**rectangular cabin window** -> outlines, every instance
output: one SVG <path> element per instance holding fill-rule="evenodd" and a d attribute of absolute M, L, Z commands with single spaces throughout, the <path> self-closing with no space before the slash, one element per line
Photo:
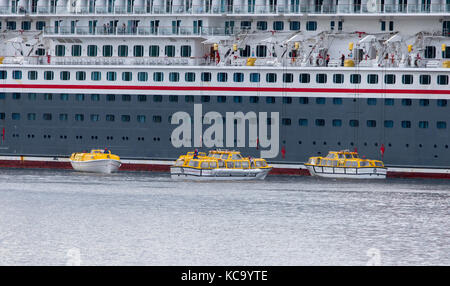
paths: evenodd
<path fill-rule="evenodd" d="M 128 46 L 126 45 L 119 45 L 118 48 L 118 56 L 121 57 L 127 57 L 128 55 Z"/>
<path fill-rule="evenodd" d="M 344 81 L 344 74 L 333 74 L 333 83 L 338 84 L 342 84 Z"/>
<path fill-rule="evenodd" d="M 193 103 L 194 101 L 195 100 L 193 95 L 186 95 L 185 98 L 185 102 L 188 103 Z"/>
<path fill-rule="evenodd" d="M 146 102 L 147 100 L 147 95 L 138 95 L 138 101 L 141 102 Z"/>
<path fill-rule="evenodd" d="M 13 75 L 13 79 L 18 80 L 22 79 L 22 71 L 18 70 L 13 70 L 12 75 Z"/>
<path fill-rule="evenodd" d="M 31 120 L 32 121 L 36 120 L 36 113 L 28 113 L 27 116 L 27 120 Z"/>
<path fill-rule="evenodd" d="M 275 97 L 266 97 L 266 103 L 269 104 L 274 104 L 275 102 Z"/>
<path fill-rule="evenodd" d="M 292 83 L 293 81 L 293 74 L 291 73 L 284 73 L 283 76 L 283 82 L 286 83 Z"/>
<path fill-rule="evenodd" d="M 310 74 L 306 73 L 301 73 L 299 76 L 299 82 L 302 83 L 310 83 Z"/>
<path fill-rule="evenodd" d="M 300 21 L 291 21 L 290 24 L 290 30 L 293 31 L 299 31 L 300 29 Z"/>
<path fill-rule="evenodd" d="M 424 54 L 425 58 L 436 58 L 436 47 L 434 46 L 426 46 L 425 48 L 425 52 Z"/>
<path fill-rule="evenodd" d="M 250 82 L 255 83 L 261 82 L 260 81 L 260 73 L 250 73 Z"/>
<path fill-rule="evenodd" d="M 131 100 L 131 95 L 127 94 L 123 94 L 125 95 L 122 95 L 122 101 L 126 102 L 130 102 Z"/>
<path fill-rule="evenodd" d="M 76 101 L 84 101 L 85 99 L 85 95 L 83 94 L 77 94 L 75 95 Z"/>
<path fill-rule="evenodd" d="M 130 122 L 131 117 L 129 116 L 131 115 L 121 115 L 121 121 L 124 122 Z"/>
<path fill-rule="evenodd" d="M 349 120 L 349 126 L 352 127 L 359 127 L 359 121 L 357 120 Z"/>
<path fill-rule="evenodd" d="M 159 57 L 159 46 L 157 45 L 152 45 L 150 46 L 149 47 L 149 56 L 152 57 Z"/>
<path fill-rule="evenodd" d="M 449 82 L 448 77 L 449 79 L 448 75 L 438 75 L 437 78 L 437 84 L 440 85 L 448 85 Z"/>
<path fill-rule="evenodd" d="M 153 102 L 162 102 L 162 96 L 160 95 L 153 95 Z M 178 98 L 177 99 L 178 101 Z"/>
<path fill-rule="evenodd" d="M 137 115 L 137 122 L 141 123 L 145 123 L 146 121 L 146 116 L 144 115 Z"/>
<path fill-rule="evenodd" d="M 54 72 L 52 71 L 44 71 L 44 80 L 53 80 L 54 78 Z"/>
<path fill-rule="evenodd" d="M 178 96 L 176 95 L 170 95 L 169 98 L 169 102 L 178 102 Z"/>
<path fill-rule="evenodd" d="M 267 25 L 267 21 L 257 21 L 257 22 L 256 26 L 257 30 L 266 31 L 268 26 Z"/>
<path fill-rule="evenodd" d="M 72 45 L 71 55 L 75 57 L 80 57 L 82 52 L 82 46 L 80 45 Z"/>
<path fill-rule="evenodd" d="M 249 99 L 250 104 L 251 103 L 255 103 L 255 104 L 259 103 L 259 97 L 255 96 L 251 96 Z"/>
<path fill-rule="evenodd" d="M 407 120 L 401 122 L 402 129 L 403 128 L 411 128 L 411 121 L 405 121 Z"/>
<path fill-rule="evenodd" d="M 55 56 L 65 56 L 65 45 L 56 45 L 55 48 Z"/>
<path fill-rule="evenodd" d="M 111 114 L 107 114 L 105 118 L 107 120 L 105 121 L 114 122 L 115 120 L 115 116 Z"/>
<path fill-rule="evenodd" d="M 135 45 L 133 48 L 133 56 L 136 57 L 143 57 L 144 53 L 144 49 L 143 45 Z"/>
<path fill-rule="evenodd" d="M 280 31 L 284 30 L 284 22 L 282 21 L 274 21 L 273 24 L 273 30 L 276 31 Z"/>
<path fill-rule="evenodd" d="M 266 76 L 266 82 L 269 83 L 275 83 L 277 80 L 277 74 L 275 73 L 267 73 Z"/>
<path fill-rule="evenodd" d="M 402 99 L 402 105 L 405 106 L 411 106 L 412 104 L 412 100 L 410 99 Z"/>
<path fill-rule="evenodd" d="M 7 71 L 5 70 L 0 70 L 0 79 L 3 80 L 7 79 Z"/>
<path fill-rule="evenodd" d="M 367 79 L 367 83 L 370 84 L 378 84 L 378 75 L 376 74 L 368 74 Z"/>
<path fill-rule="evenodd" d="M 185 81 L 188 82 L 195 82 L 195 73 L 193 72 L 186 72 L 185 75 Z"/>
<path fill-rule="evenodd" d="M 225 96 L 217 96 L 217 102 L 220 103 L 226 103 L 227 97 Z"/>
<path fill-rule="evenodd" d="M 263 58 L 267 56 L 267 47 L 264 45 L 257 45 L 256 48 L 256 56 L 260 58 Z"/>
<path fill-rule="evenodd" d="M 298 122 L 299 126 L 303 126 L 304 128 L 304 126 L 308 126 L 308 119 L 300 118 Z"/>
<path fill-rule="evenodd" d="M 446 123 L 445 121 L 437 121 L 436 124 L 436 128 L 439 129 L 445 129 L 447 128 Z"/>
<path fill-rule="evenodd" d="M 316 119 L 315 121 L 315 125 L 319 127 L 321 127 L 325 126 L 325 120 L 323 119 Z"/>
<path fill-rule="evenodd" d="M 384 100 L 384 104 L 387 106 L 393 106 L 394 104 L 394 99 L 392 98 L 387 98 Z"/>
<path fill-rule="evenodd" d="M 306 24 L 306 30 L 309 31 L 313 31 L 317 30 L 317 22 L 315 21 L 307 21 Z"/>
<path fill-rule="evenodd" d="M 235 73 L 233 75 L 233 81 L 236 82 L 243 82 L 244 80 L 244 74 L 239 72 Z"/>
<path fill-rule="evenodd" d="M 15 100 L 20 100 L 21 96 L 21 94 L 19 93 L 13 93 L 12 95 L 12 99 Z"/>
<path fill-rule="evenodd" d="M 373 106 L 377 104 L 377 99 L 375 98 L 368 98 L 367 100 L 367 104 Z"/>
<path fill-rule="evenodd" d="M 225 72 L 219 72 L 217 75 L 217 81 L 220 82 L 227 82 L 228 76 L 229 75 Z"/>
<path fill-rule="evenodd" d="M 132 81 L 132 72 L 122 72 L 122 81 Z"/>
<path fill-rule="evenodd" d="M 393 128 L 394 124 L 393 120 L 385 120 L 384 123 L 384 127 L 387 128 Z"/>
<path fill-rule="evenodd" d="M 202 72 L 201 75 L 201 81 L 204 82 L 210 82 L 211 80 L 211 73 L 209 72 Z"/>
<path fill-rule="evenodd" d="M 424 129 L 428 128 L 429 124 L 428 121 L 419 121 L 418 126 L 419 128 Z"/>
<path fill-rule="evenodd" d="M 88 45 L 87 48 L 87 56 L 92 57 L 96 57 L 97 55 L 98 47 L 95 45 Z"/>
<path fill-rule="evenodd" d="M 107 72 L 106 77 L 107 81 L 116 81 L 117 77 L 117 73 L 115 72 L 109 71 L 111 72 Z"/>
<path fill-rule="evenodd" d="M 233 102 L 236 103 L 242 103 L 242 96 L 233 96 Z"/>
<path fill-rule="evenodd" d="M 343 99 L 341 98 L 333 98 L 333 104 L 336 105 L 342 105 L 343 103 Z"/>
<path fill-rule="evenodd" d="M 395 84 L 396 80 L 396 76 L 393 74 L 386 74 L 385 77 L 385 84 Z"/>
<path fill-rule="evenodd" d="M 182 45 L 180 51 L 181 53 L 181 57 L 191 57 L 192 49 L 190 45 Z"/>
<path fill-rule="evenodd" d="M 98 94 L 92 94 L 91 97 L 91 101 L 97 102 L 95 101 L 100 101 L 100 95 Z"/>
<path fill-rule="evenodd" d="M 12 113 L 11 115 L 11 119 L 14 120 L 20 120 L 20 113 Z"/>
<path fill-rule="evenodd" d="M 299 97 L 299 104 L 308 104 L 309 102 L 309 98 L 307 97 Z"/>
<path fill-rule="evenodd" d="M 90 120 L 93 122 L 98 122 L 100 119 L 100 115 L 98 114 L 91 114 L 90 116 Z"/>
<path fill-rule="evenodd" d="M 350 83 L 355 84 L 360 84 L 361 82 L 361 75 L 359 74 L 351 74 L 350 77 Z"/>
<path fill-rule="evenodd" d="M 60 74 L 60 80 L 65 81 L 71 80 L 70 79 L 70 71 L 61 71 Z"/>
<path fill-rule="evenodd" d="M 419 106 L 425 106 L 423 107 L 429 106 L 429 99 L 420 99 L 419 102 Z"/>
<path fill-rule="evenodd" d="M 322 97 L 318 97 L 317 99 L 316 97 L 316 104 L 321 105 L 327 104 L 326 103 L 326 98 Z"/>
<path fill-rule="evenodd" d="M 37 21 L 36 24 L 36 30 L 40 31 L 44 30 L 44 29 L 46 25 L 45 21 Z"/>
<path fill-rule="evenodd" d="M 35 93 L 29 93 L 28 96 L 28 100 L 33 100 L 31 101 L 37 100 L 37 94 Z M 1 100 L 1 96 L 0 98 Z"/>
<path fill-rule="evenodd" d="M 442 107 L 446 107 L 447 105 L 447 100 L 445 99 L 438 99 L 437 102 L 437 106 Z"/>
<path fill-rule="evenodd" d="M 86 72 L 84 71 L 77 71 L 76 74 L 76 80 L 80 81 L 84 81 L 86 78 Z"/>
<path fill-rule="evenodd" d="M 342 120 L 340 119 L 333 119 L 332 122 L 332 126 L 335 127 L 341 127 L 342 125 Z"/>
<path fill-rule="evenodd" d="M 408 85 L 413 84 L 413 75 L 409 74 L 403 74 L 402 77 L 402 84 Z"/>
<path fill-rule="evenodd" d="M 285 104 L 292 104 L 292 97 L 283 97 L 282 100 L 283 98 L 282 103 Z"/>
<path fill-rule="evenodd" d="M 146 72 L 138 72 L 137 79 L 138 77 L 138 81 L 143 82 L 147 82 L 148 80 L 148 73 Z"/>
<path fill-rule="evenodd" d="M 153 81 L 158 82 L 162 82 L 164 79 L 164 73 L 162 72 L 154 72 L 153 75 Z"/>
<path fill-rule="evenodd" d="M 103 57 L 112 57 L 113 53 L 113 49 L 112 45 L 105 45 L 102 47 L 102 51 Z"/>
<path fill-rule="evenodd" d="M 154 115 L 156 116 L 153 116 L 153 122 L 156 123 L 161 123 L 162 121 L 162 117 L 158 115 Z"/>
<path fill-rule="evenodd" d="M 316 83 L 323 84 L 327 83 L 327 75 L 328 74 L 320 73 L 316 75 Z"/>
<path fill-rule="evenodd" d="M 419 76 L 419 83 L 422 85 L 430 85 L 431 83 L 431 76 L 429 75 L 423 75 L 423 74 Z"/>
<path fill-rule="evenodd" d="M 59 114 L 59 120 L 62 121 L 67 121 L 68 119 L 68 114 L 62 113 L 63 114 Z"/>
<path fill-rule="evenodd" d="M 94 81 L 100 81 L 101 79 L 101 72 L 99 71 L 95 71 L 91 72 L 91 80 Z"/>
<path fill-rule="evenodd" d="M 165 56 L 170 57 L 175 57 L 175 46 L 173 45 L 166 45 L 165 48 Z"/>
<path fill-rule="evenodd" d="M 202 103 L 206 103 L 210 102 L 210 96 L 206 96 L 205 95 L 201 96 L 201 101 Z"/>
<path fill-rule="evenodd" d="M 368 128 L 369 127 L 373 127 L 371 128 L 376 127 L 376 120 L 367 120 L 366 124 Z"/>
<path fill-rule="evenodd" d="M 49 121 L 52 120 L 52 114 L 50 113 L 44 113 L 43 116 L 43 120 Z"/>
<path fill-rule="evenodd" d="M 179 82 L 179 79 L 180 77 L 178 72 L 170 72 L 169 75 L 169 81 L 172 82 Z"/>

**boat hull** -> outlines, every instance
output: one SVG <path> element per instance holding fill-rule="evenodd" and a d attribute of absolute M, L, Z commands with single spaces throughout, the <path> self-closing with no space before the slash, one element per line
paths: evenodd
<path fill-rule="evenodd" d="M 109 174 L 117 171 L 121 165 L 121 162 L 117 160 L 109 159 L 98 159 L 100 160 L 80 161 L 70 161 L 72 166 L 74 170 L 78 171 L 85 172 L 104 173 Z"/>
<path fill-rule="evenodd" d="M 185 179 L 196 180 L 264 180 L 269 172 L 270 172 L 271 168 L 263 169 L 224 169 L 202 170 L 190 168 L 182 167 L 170 167 L 171 179 L 181 180 Z"/>
<path fill-rule="evenodd" d="M 306 167 L 312 176 L 322 177 L 327 178 L 338 178 L 361 179 L 385 179 L 386 177 L 387 169 L 378 167 L 368 168 L 355 168 L 333 167 L 327 167 L 306 165 Z"/>

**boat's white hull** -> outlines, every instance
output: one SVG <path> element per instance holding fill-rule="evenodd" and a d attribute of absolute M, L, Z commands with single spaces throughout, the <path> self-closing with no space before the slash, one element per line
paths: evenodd
<path fill-rule="evenodd" d="M 109 159 L 98 159 L 100 160 L 82 161 L 83 162 L 77 161 L 70 161 L 73 168 L 78 171 L 86 172 L 105 173 L 109 174 L 117 171 L 121 165 L 121 162 L 117 160 Z"/>
<path fill-rule="evenodd" d="M 271 169 L 223 169 L 201 170 L 191 168 L 179 167 L 171 167 L 170 171 L 172 179 L 179 179 L 202 180 L 264 180 L 267 175 Z"/>
<path fill-rule="evenodd" d="M 370 168 L 355 168 L 333 167 L 326 167 L 310 166 L 306 166 L 312 176 L 322 177 L 329 178 L 339 178 L 362 179 L 385 179 L 386 177 L 387 169 L 378 167 Z"/>

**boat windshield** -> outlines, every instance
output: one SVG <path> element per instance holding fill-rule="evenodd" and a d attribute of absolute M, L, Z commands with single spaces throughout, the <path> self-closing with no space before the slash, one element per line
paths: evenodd
<path fill-rule="evenodd" d="M 218 158 L 218 159 L 222 156 L 220 154 L 212 153 L 214 154 L 209 154 L 210 157 Z"/>
<path fill-rule="evenodd" d="M 359 158 L 358 154 L 353 154 L 353 158 L 357 159 L 358 158 Z"/>
<path fill-rule="evenodd" d="M 338 158 L 341 159 L 345 159 L 344 154 L 338 154 Z"/>
<path fill-rule="evenodd" d="M 175 166 L 182 166 L 184 164 L 184 160 L 180 159 L 175 162 Z"/>
<path fill-rule="evenodd" d="M 367 161 L 360 161 L 360 167 L 366 167 L 370 166 L 370 163 Z"/>
<path fill-rule="evenodd" d="M 226 160 L 227 160 L 229 156 L 227 155 L 229 154 L 222 154 L 221 159 Z"/>
<path fill-rule="evenodd" d="M 381 162 L 379 162 L 375 161 L 375 166 L 379 167 L 383 167 L 383 163 Z"/>
<path fill-rule="evenodd" d="M 232 159 L 234 160 L 238 160 L 242 159 L 242 156 L 239 154 L 232 154 Z"/>
<path fill-rule="evenodd" d="M 345 158 L 348 159 L 352 159 L 352 155 L 350 154 L 345 154 Z"/>

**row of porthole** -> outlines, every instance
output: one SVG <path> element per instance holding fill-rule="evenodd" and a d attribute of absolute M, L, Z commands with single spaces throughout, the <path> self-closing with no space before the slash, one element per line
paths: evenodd
<path fill-rule="evenodd" d="M 317 145 L 318 143 L 319 142 L 313 141 L 312 140 L 312 145 Z M 425 146 L 422 144 L 418 144 L 419 149 Z M 363 143 L 364 147 L 370 145 L 366 142 Z M 449 145 L 447 144 L 443 146 L 446 148 L 444 149 L 448 149 L 449 147 Z M 408 144 L 405 144 L 405 147 L 408 148 L 410 147 L 410 144 L 406 143 Z M 438 148 L 438 145 L 434 143 L 433 148 Z M 354 142 L 350 142 L 350 146 L 355 146 Z M 303 141 L 298 141 L 299 146 L 300 145 L 303 144 Z M 380 145 L 378 143 L 374 143 L 374 146 L 377 147 Z M 323 141 L 323 145 L 327 145 L 327 141 Z M 337 142 L 337 146 L 341 146 L 341 142 Z M 392 144 L 390 143 L 387 144 L 388 147 L 392 147 Z M 283 144 L 286 144 L 286 141 L 283 141 Z"/>

